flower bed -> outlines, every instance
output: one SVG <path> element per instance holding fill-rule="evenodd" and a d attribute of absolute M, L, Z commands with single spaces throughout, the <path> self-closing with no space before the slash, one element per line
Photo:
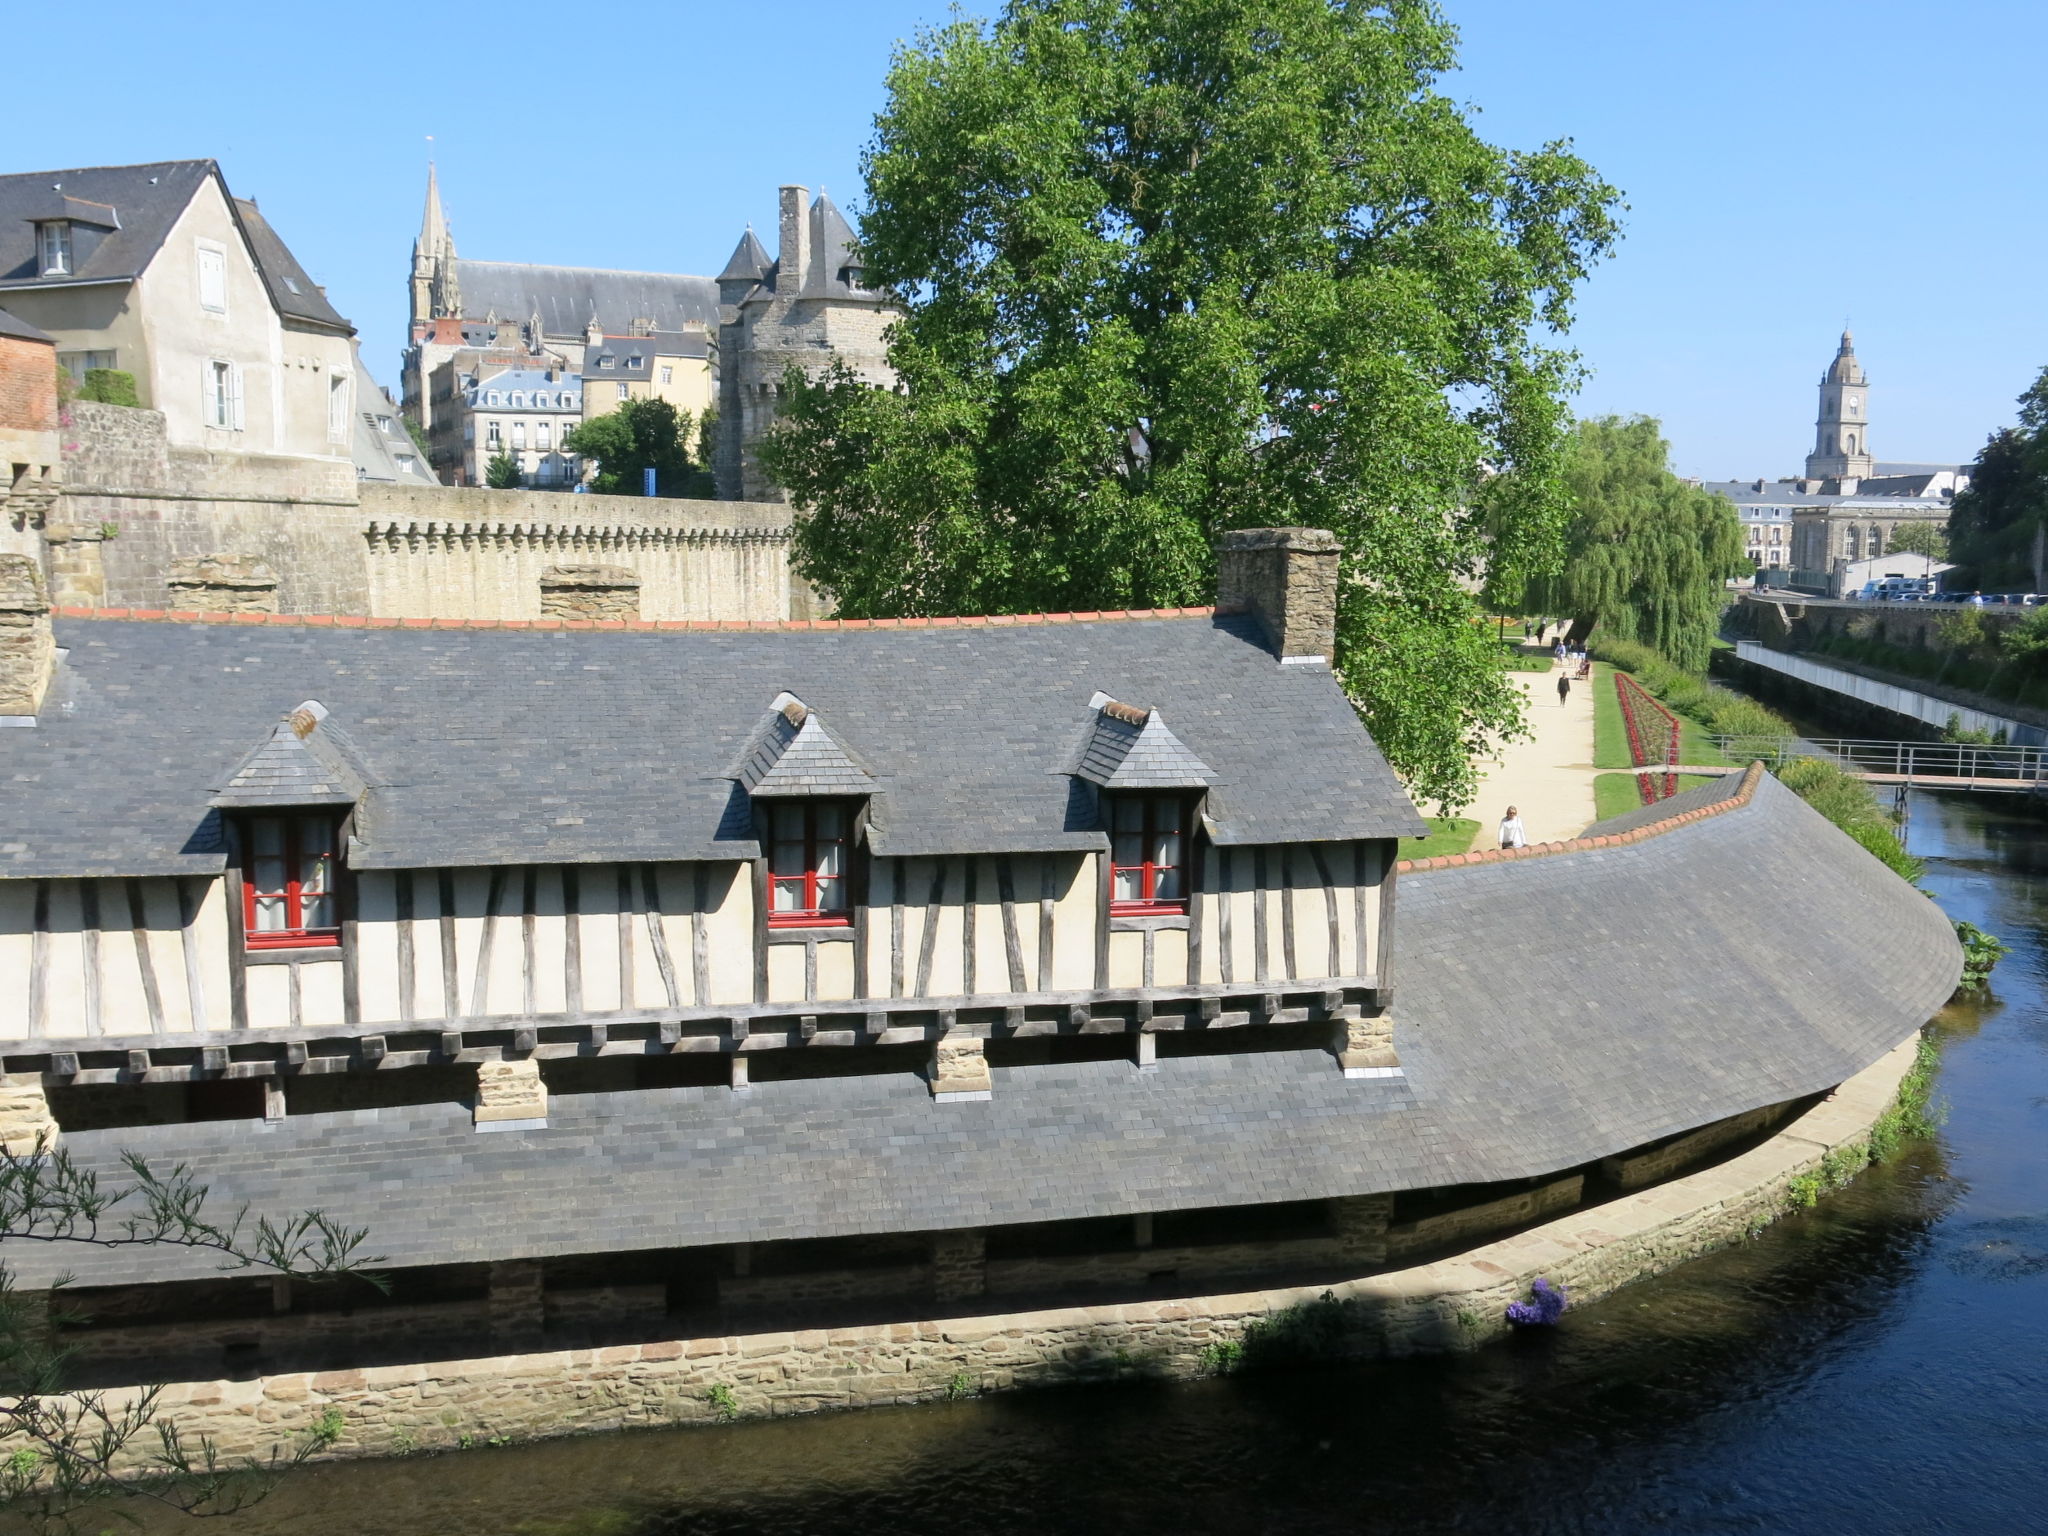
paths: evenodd
<path fill-rule="evenodd" d="M 1680 719 L 1626 673 L 1617 670 L 1612 673 L 1633 764 L 1639 769 L 1661 763 L 1668 769 L 1663 775 L 1636 774 L 1641 803 L 1650 804 L 1677 793 L 1677 774 L 1673 770 L 1680 757 Z"/>

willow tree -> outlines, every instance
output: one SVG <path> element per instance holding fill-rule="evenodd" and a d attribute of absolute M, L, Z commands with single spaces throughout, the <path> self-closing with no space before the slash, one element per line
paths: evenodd
<path fill-rule="evenodd" d="M 1507 574 L 1489 581 L 1489 593 L 1508 606 L 1512 590 L 1520 593 L 1519 612 L 1572 619 L 1580 633 L 1596 628 L 1610 635 L 1654 646 L 1680 667 L 1703 672 L 1726 598 L 1725 581 L 1751 571 L 1741 525 L 1732 502 L 1681 481 L 1668 467 L 1669 449 L 1655 418 L 1610 416 L 1582 421 L 1574 431 L 1564 473 L 1571 511 L 1562 566 L 1511 587 Z"/>
<path fill-rule="evenodd" d="M 1207 602 L 1219 535 L 1236 527 L 1297 523 L 1333 529 L 1345 546 L 1336 665 L 1379 743 L 1421 796 L 1461 804 L 1474 790 L 1469 760 L 1486 735 L 1518 726 L 1518 700 L 1475 616 L 1470 584 L 1481 567 L 1536 572 L 1554 557 L 1564 520 L 1558 461 L 1574 357 L 1542 341 L 1568 327 L 1574 290 L 1614 238 L 1615 192 L 1561 142 L 1523 153 L 1488 145 L 1435 82 L 1454 65 L 1455 33 L 1427 0 L 1013 0 L 992 24 L 959 19 L 898 50 L 865 166 L 868 205 L 859 240 L 866 281 L 894 288 L 907 306 L 889 345 L 898 389 L 867 389 L 846 373 L 785 379 L 783 420 L 761 457 L 798 505 L 797 565 L 848 617 L 1113 608 Z M 1514 469 L 1517 500 L 1490 527 L 1472 507 L 1480 465 Z"/>

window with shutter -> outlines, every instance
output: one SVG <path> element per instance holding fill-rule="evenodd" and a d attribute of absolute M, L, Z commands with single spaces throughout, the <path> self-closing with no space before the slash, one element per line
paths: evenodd
<path fill-rule="evenodd" d="M 199 300 L 203 310 L 224 314 L 227 308 L 227 291 L 225 267 L 225 253 L 218 249 L 201 246 L 197 251 L 197 264 L 199 288 Z"/>

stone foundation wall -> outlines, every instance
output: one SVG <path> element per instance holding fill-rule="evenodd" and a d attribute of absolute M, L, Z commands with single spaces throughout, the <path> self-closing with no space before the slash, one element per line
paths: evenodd
<path fill-rule="evenodd" d="M 1764 1107 L 1717 1123 L 1637 1154 L 1603 1159 L 1600 1165 L 1602 1176 L 1621 1189 L 1635 1189 L 1663 1179 L 1720 1149 L 1786 1118 L 1796 1106 L 1789 1104 Z"/>
<path fill-rule="evenodd" d="M 938 1318 L 881 1325 L 670 1340 L 646 1344 L 168 1386 L 159 1407 L 187 1433 L 212 1435 L 226 1455 L 261 1454 L 335 1406 L 346 1420 L 335 1456 L 365 1456 L 506 1436 L 523 1438 L 713 1420 L 720 1416 L 705 1394 L 726 1388 L 741 1416 L 755 1417 L 942 1398 L 959 1381 L 984 1391 L 1092 1380 L 1192 1377 L 1214 1370 L 1218 1345 L 1240 1345 L 1251 1359 L 1284 1346 L 1302 1309 L 1334 1309 L 1336 1343 L 1318 1347 L 1348 1359 L 1465 1350 L 1505 1333 L 1504 1308 L 1541 1275 L 1565 1286 L 1576 1306 L 1736 1240 L 1785 1213 L 1790 1183 L 1837 1149 L 1861 1147 L 1912 1063 L 1918 1040 L 1909 1040 L 1756 1147 L 1709 1169 L 1554 1220 L 1448 1259 L 1321 1288 L 1282 1289 L 1129 1304 Z"/>
<path fill-rule="evenodd" d="M 1583 1176 L 1576 1175 L 1494 1200 L 1391 1226 L 1387 1232 L 1386 1254 L 1391 1261 L 1541 1219 L 1577 1204 L 1582 1196 Z"/>

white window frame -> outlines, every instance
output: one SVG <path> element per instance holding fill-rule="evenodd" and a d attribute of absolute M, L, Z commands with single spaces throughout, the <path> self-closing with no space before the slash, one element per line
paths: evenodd
<path fill-rule="evenodd" d="M 352 392 L 350 375 L 345 372 L 333 371 L 329 376 L 327 437 L 331 443 L 344 443 L 348 441 Z"/>
<path fill-rule="evenodd" d="M 536 423 L 536 448 L 543 453 L 552 453 L 552 444 L 551 423 L 545 419 Z"/>
<path fill-rule="evenodd" d="M 202 242 L 196 248 L 196 268 L 199 305 L 204 312 L 225 316 L 228 311 L 226 252 L 224 248 L 211 243 Z"/>
<path fill-rule="evenodd" d="M 510 440 L 511 450 L 516 454 L 523 454 L 527 447 L 527 441 L 526 424 L 524 420 L 514 420 L 511 424 L 511 435 Z"/>
<path fill-rule="evenodd" d="M 620 380 L 617 386 L 617 399 L 622 402 L 631 398 L 629 381 Z"/>
<path fill-rule="evenodd" d="M 59 276 L 72 275 L 74 271 L 72 232 L 68 220 L 51 220 L 37 223 L 37 265 L 40 276 Z"/>
<path fill-rule="evenodd" d="M 208 359 L 203 377 L 203 414 L 207 427 L 217 430 L 240 431 L 244 429 L 244 396 L 242 372 L 238 364 L 230 360 Z"/>
<path fill-rule="evenodd" d="M 673 365 L 662 365 L 660 369 L 660 382 L 664 385 L 669 385 L 673 383 Z"/>

